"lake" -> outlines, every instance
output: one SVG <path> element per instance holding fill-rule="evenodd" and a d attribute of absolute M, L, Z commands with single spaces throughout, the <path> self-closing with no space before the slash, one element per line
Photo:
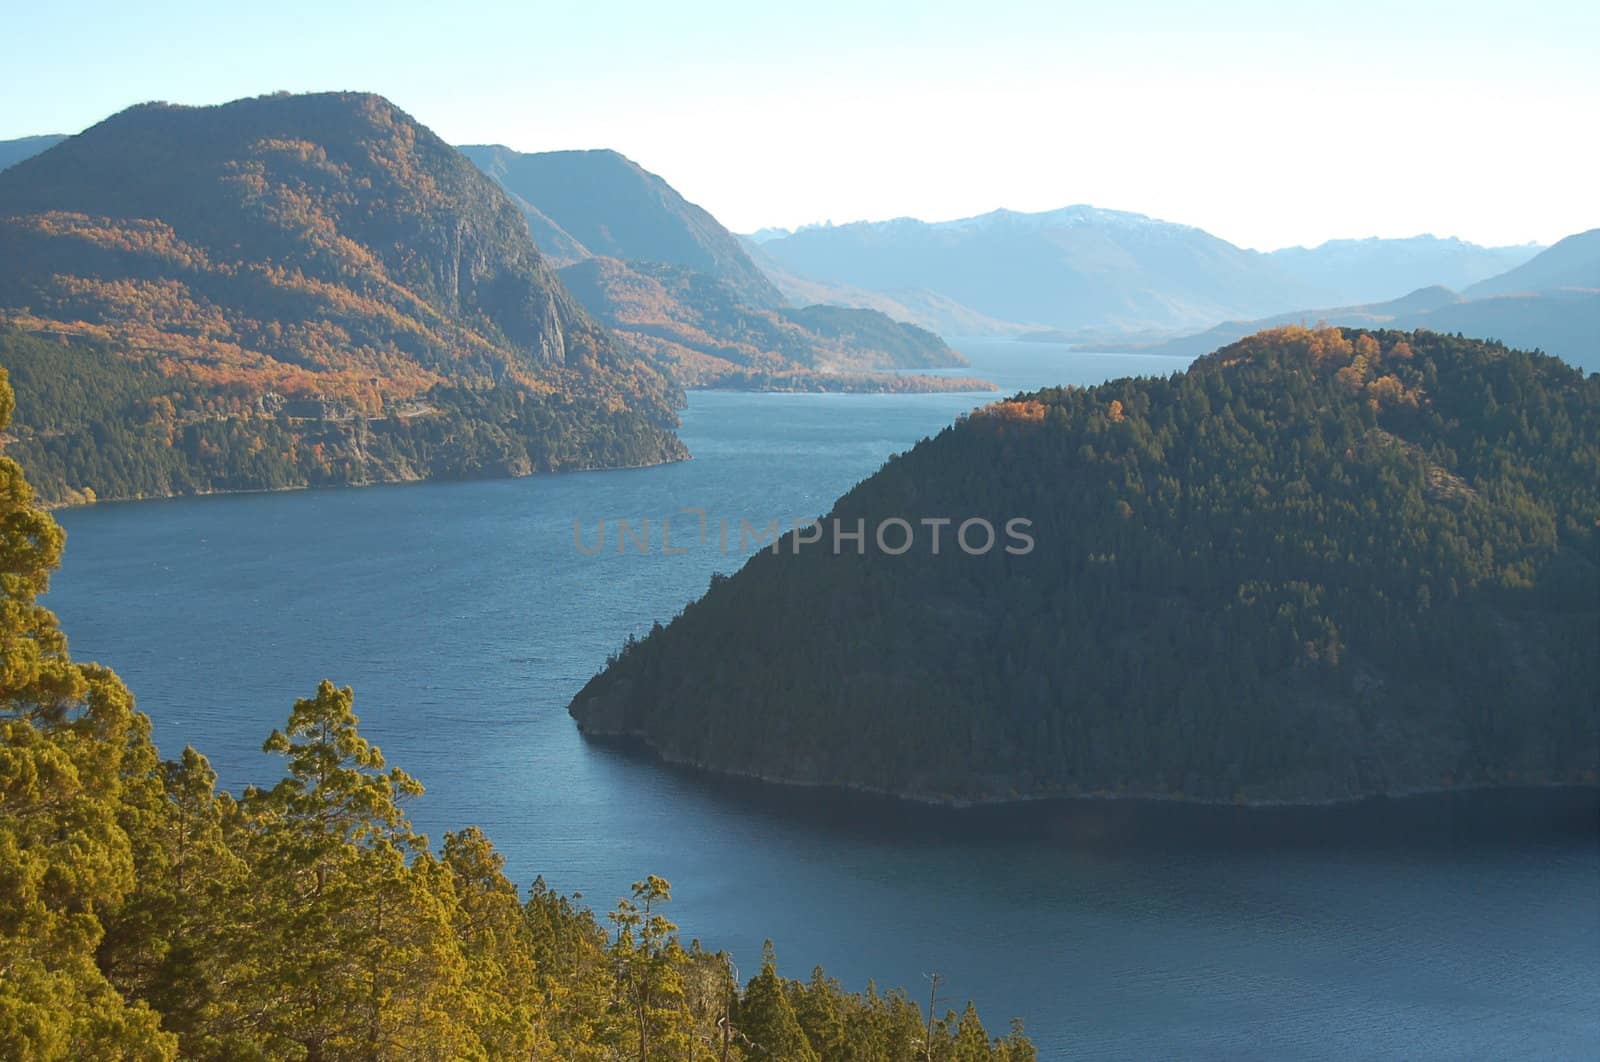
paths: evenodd
<path fill-rule="evenodd" d="M 1595 835 L 1531 832 L 1483 840 L 1432 827 L 1371 840 L 1348 828 L 1309 844 L 1332 813 L 1310 817 L 1294 845 L 1166 843 L 1146 833 L 1124 845 L 1087 842 L 1080 830 L 1018 828 L 1037 808 L 1007 819 L 912 812 L 871 801 L 713 782 L 582 740 L 564 707 L 627 636 L 666 620 L 704 590 L 711 573 L 738 568 L 738 525 L 814 516 L 886 459 L 990 396 L 694 393 L 682 429 L 695 460 L 659 468 L 455 484 L 432 484 L 108 505 L 60 513 L 70 544 L 50 596 L 79 657 L 111 664 L 130 683 L 169 757 L 190 743 L 208 754 L 227 787 L 276 779 L 260 742 L 324 676 L 355 687 L 363 733 L 428 787 L 412 818 L 433 837 L 471 823 L 485 827 L 523 885 L 537 873 L 603 911 L 647 872 L 675 883 L 671 913 L 689 935 L 733 952 L 746 978 L 757 970 L 763 936 L 774 939 L 784 973 L 804 977 L 817 962 L 854 989 L 870 978 L 926 996 L 925 972 L 942 972 L 941 1003 L 976 1000 L 992 1032 L 1021 1014 L 1044 1057 L 1571 1058 L 1600 1055 L 1600 850 Z M 1003 390 L 1176 371 L 1185 359 L 1074 353 L 1050 345 L 976 341 L 956 344 Z M 673 525 L 675 552 L 581 554 L 574 546 L 574 520 L 592 548 L 597 521 L 659 521 L 685 509 L 704 510 L 712 531 L 703 545 L 676 537 L 698 517 L 680 515 Z M 725 553 L 714 530 L 724 518 L 733 530 Z"/>

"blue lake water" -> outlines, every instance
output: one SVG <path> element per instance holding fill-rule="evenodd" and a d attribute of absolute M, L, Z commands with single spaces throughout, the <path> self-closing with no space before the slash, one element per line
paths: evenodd
<path fill-rule="evenodd" d="M 682 425 L 695 459 L 671 467 L 508 480 L 105 505 L 60 513 L 70 537 L 64 568 L 47 600 L 61 616 L 76 654 L 115 666 L 154 720 L 157 739 L 170 756 L 191 743 L 210 756 L 226 786 L 273 781 L 275 764 L 258 751 L 295 698 L 309 695 L 323 676 L 355 687 L 364 732 L 429 791 L 411 809 L 433 837 L 477 823 L 488 831 L 524 883 L 540 874 L 603 910 L 647 872 L 674 881 L 673 913 L 688 935 L 733 952 L 748 976 L 770 936 L 786 973 L 803 977 L 816 962 L 853 987 L 905 984 L 920 996 L 928 970 L 943 972 L 949 1005 L 973 998 L 997 1032 L 1014 1013 L 1026 1018 L 1043 1057 L 1408 1058 L 1600 1057 L 1600 845 L 1593 835 L 1494 842 L 1358 843 L 1349 839 L 1291 846 L 1081 845 L 1074 836 L 976 827 L 968 818 L 905 817 L 872 803 L 709 783 L 608 748 L 587 744 L 564 706 L 627 635 L 667 619 L 703 590 L 712 573 L 739 566 L 737 526 L 825 512 L 832 499 L 956 414 L 994 396 L 693 394 Z M 1185 361 L 1163 357 L 1075 354 L 1045 344 L 959 343 L 976 370 L 1006 390 L 1168 372 Z M 704 546 L 677 537 L 695 518 L 674 521 L 674 542 L 689 552 L 580 555 L 572 541 L 575 519 L 591 546 L 597 520 L 658 520 L 686 508 L 705 509 L 713 531 Z M 731 522 L 730 553 L 716 544 L 717 521 Z"/>

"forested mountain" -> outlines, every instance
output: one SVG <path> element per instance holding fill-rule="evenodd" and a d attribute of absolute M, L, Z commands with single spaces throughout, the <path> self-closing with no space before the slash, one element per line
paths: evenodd
<path fill-rule="evenodd" d="M 38 603 L 63 548 L 61 527 L 36 508 L 17 462 L 0 455 L 0 747 L 0 1058 L 43 1061 L 93 1059 L 412 1059 L 711 1060 L 936 1059 L 942 1062 L 1031 1062 L 1035 1053 L 1019 1029 L 992 1040 L 969 1004 L 963 1014 L 923 1015 L 903 992 L 850 994 L 818 968 L 806 983 L 780 977 L 769 949 L 756 976 L 740 987 L 730 956 L 684 945 L 666 914 L 671 885 L 648 875 L 603 919 L 536 879 L 522 896 L 488 838 L 473 826 L 447 835 L 437 847 L 412 827 L 403 808 L 423 787 L 359 735 L 352 692 L 325 681 L 263 745 L 283 760 L 284 778 L 272 787 L 220 793 L 207 759 L 191 747 L 164 761 L 126 686 L 105 666 L 73 662 L 55 618 Z M 0 430 L 7 425 L 13 396 L 0 370 Z"/>
<path fill-rule="evenodd" d="M 1329 240 L 1313 248 L 1291 247 L 1270 252 L 1267 257 L 1276 266 L 1317 294 L 1324 305 L 1347 305 L 1387 301 L 1409 291 L 1436 286 L 1459 290 L 1523 264 L 1543 249 L 1536 245 L 1485 247 L 1456 239 L 1426 235 L 1399 239 L 1374 238 Z"/>
<path fill-rule="evenodd" d="M 1592 229 L 1565 238 L 1518 267 L 1468 287 L 1463 293 L 1469 297 L 1528 294 L 1573 289 L 1600 292 L 1600 229 Z"/>
<path fill-rule="evenodd" d="M 891 461 L 836 502 L 814 543 L 792 533 L 643 640 L 628 644 L 570 707 L 585 733 L 639 740 L 670 761 L 772 780 L 854 787 L 940 802 L 1065 795 L 1119 795 L 1222 802 L 1316 802 L 1464 786 L 1600 784 L 1600 381 L 1549 357 L 1434 333 L 1290 328 L 1261 333 L 1202 358 L 1185 374 L 1039 392 L 989 406 Z M 959 539 L 961 525 L 981 517 L 997 530 L 992 549 L 976 523 Z M 1001 528 L 1025 518 L 1031 547 Z"/>
<path fill-rule="evenodd" d="M 973 382 L 874 375 L 888 369 L 941 368 L 965 363 L 934 333 L 895 321 L 874 308 L 793 309 L 747 254 L 741 242 L 704 210 L 684 200 L 666 181 L 612 150 L 519 153 L 501 146 L 468 146 L 460 149 L 513 196 L 524 211 L 536 243 L 564 266 L 562 276 L 581 303 L 611 329 L 624 347 L 665 367 L 683 386 L 838 390 L 965 389 Z"/>
<path fill-rule="evenodd" d="M 1288 248 L 1266 254 L 1242 249 L 1195 228 L 1128 213 L 1078 206 L 1036 214 L 1003 211 L 949 222 L 927 223 L 911 219 L 804 228 L 796 232 L 767 229 L 762 240 L 746 242 L 753 256 L 785 294 L 821 297 L 851 305 L 872 305 L 874 297 L 899 306 L 903 317 L 948 334 L 1013 334 L 1050 328 L 1075 333 L 1141 333 L 1203 327 L 1225 320 L 1255 318 L 1304 306 L 1353 304 L 1390 299 L 1425 286 L 1465 287 L 1532 258 L 1537 247 L 1485 248 L 1451 238 L 1332 240 L 1314 248 Z"/>
<path fill-rule="evenodd" d="M 570 296 L 536 251 L 519 208 L 460 154 L 379 96 L 335 93 L 305 96 L 276 95 L 199 109 L 155 104 L 134 107 L 0 174 L 0 325 L 68 344 L 77 379 L 52 381 L 45 347 L 6 339 L 3 349 L 33 359 L 19 377 L 26 428 L 40 429 L 19 451 L 31 465 L 48 448 L 61 468 L 44 476 L 47 499 L 91 491 L 108 496 L 636 464 L 684 456 L 673 431 L 680 392 L 656 367 L 619 348 Z M 138 457 L 109 452 L 107 439 L 122 434 L 174 442 L 173 469 L 152 473 Z M 31 389 L 80 387 L 84 373 L 105 374 L 94 415 Z M 368 448 L 369 429 L 408 441 Z M 238 451 L 216 462 L 208 451 L 217 447 Z"/>
<path fill-rule="evenodd" d="M 55 134 L 46 134 L 25 137 L 11 140 L 0 141 L 0 170 L 3 170 L 23 160 L 34 156 L 67 138 L 63 135 Z"/>

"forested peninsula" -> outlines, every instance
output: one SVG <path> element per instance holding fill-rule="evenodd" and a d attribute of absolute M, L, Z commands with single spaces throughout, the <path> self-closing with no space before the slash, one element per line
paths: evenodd
<path fill-rule="evenodd" d="M 1183 374 L 1041 391 L 989 405 L 891 461 L 837 501 L 823 525 L 868 528 L 863 544 L 791 534 L 643 639 L 629 642 L 571 703 L 585 734 L 641 742 L 667 761 L 773 781 L 850 788 L 951 805 L 1081 795 L 1249 804 L 1332 802 L 1466 787 L 1597 786 L 1600 749 L 1600 382 L 1554 358 L 1438 333 L 1287 328 L 1257 334 L 1208 355 Z M 1032 550 L 968 553 L 953 540 L 957 524 L 1029 519 Z M 880 543 L 870 530 L 896 517 L 921 530 L 904 553 L 900 531 Z M 923 520 L 950 519 L 939 550 Z"/>

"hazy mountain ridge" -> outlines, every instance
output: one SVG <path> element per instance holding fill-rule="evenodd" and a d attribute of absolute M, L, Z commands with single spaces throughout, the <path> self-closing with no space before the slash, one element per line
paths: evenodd
<path fill-rule="evenodd" d="M 1284 270 L 1318 292 L 1328 304 L 1345 305 L 1385 301 L 1405 292 L 1436 286 L 1459 291 L 1526 262 L 1545 248 L 1535 244 L 1504 247 L 1486 247 L 1451 238 L 1424 235 L 1410 238 L 1392 239 L 1377 238 L 1329 240 L 1313 248 L 1293 247 L 1271 251 L 1267 257 Z"/>
<path fill-rule="evenodd" d="M 888 319 L 877 306 L 824 314 L 795 310 L 746 252 L 745 245 L 704 210 L 684 200 L 667 182 L 614 151 L 570 151 L 524 154 L 499 146 L 470 146 L 459 149 L 504 186 L 523 209 L 536 242 L 553 248 L 569 286 L 587 309 L 601 319 L 627 348 L 662 365 L 684 386 L 881 390 L 966 388 L 972 382 L 868 375 L 892 369 L 948 367 L 965 363 L 937 335 Z M 812 327 L 828 321 L 833 332 Z"/>
<path fill-rule="evenodd" d="M 1387 302 L 1300 310 L 1252 321 L 1229 321 L 1196 335 L 1139 346 L 1111 347 L 1160 354 L 1198 355 L 1268 327 L 1324 322 L 1338 326 L 1419 329 L 1496 339 L 1518 348 L 1543 350 L 1590 372 L 1600 372 L 1600 229 L 1567 237 L 1516 268 L 1457 293 L 1445 287 L 1428 287 Z M 1062 337 L 1043 334 L 1026 338 L 1057 339 Z"/>
<path fill-rule="evenodd" d="M 1114 326 L 1137 330 L 1153 326 L 1173 328 L 1235 316 L 1235 308 L 1292 305 L 1306 290 L 1255 255 L 1189 226 L 1166 223 L 1135 214 L 1081 206 L 1036 214 L 999 211 L 973 218 L 931 224 L 908 218 L 807 229 L 761 243 L 761 250 L 782 267 L 804 277 L 837 282 L 896 296 L 903 291 L 932 291 L 989 318 L 1072 329 Z"/>
<path fill-rule="evenodd" d="M 65 134 L 45 134 L 0 141 L 0 170 L 4 170 L 24 160 L 40 153 L 68 138 Z"/>
<path fill-rule="evenodd" d="M 1517 267 L 1466 288 L 1462 293 L 1470 298 L 1494 295 L 1515 295 L 1571 289 L 1600 292 L 1600 227 L 1569 236 Z"/>
<path fill-rule="evenodd" d="M 640 741 L 669 762 L 774 781 L 855 788 L 944 804 L 1085 795 L 1245 803 L 1316 803 L 1468 786 L 1597 784 L 1600 741 L 1593 634 L 1600 615 L 1600 382 L 1550 358 L 1436 334 L 1289 329 L 1254 336 L 1203 359 L 1185 374 L 1045 391 L 989 406 L 896 458 L 840 498 L 811 543 L 789 535 L 641 641 L 631 642 L 575 697 L 570 710 L 586 733 Z M 1029 520 L 1030 549 L 967 550 L 955 526 L 968 518 Z M 894 553 L 906 532 L 873 533 L 891 517 L 913 523 L 910 549 Z M 867 528 L 863 545 L 830 538 L 828 527 Z M 942 548 L 925 521 L 945 517 Z"/>
<path fill-rule="evenodd" d="M 980 313 L 946 296 L 926 290 L 898 290 L 892 294 L 802 275 L 790 270 L 766 253 L 761 242 L 749 237 L 741 237 L 751 257 L 792 305 L 824 304 L 872 309 L 944 336 L 1013 336 L 1038 329 L 1039 325 L 999 320 Z M 787 230 L 769 230 L 788 235 Z"/>
<path fill-rule="evenodd" d="M 641 463 L 684 455 L 673 433 L 678 392 L 654 367 L 622 351 L 570 296 L 538 254 L 518 208 L 459 153 L 381 97 L 352 93 L 276 95 L 198 109 L 150 103 L 123 112 L 0 173 L 0 316 L 22 331 L 59 337 L 91 355 L 79 369 L 112 359 L 134 365 L 157 388 L 119 379 L 116 388 L 138 406 L 110 411 L 143 431 L 156 418 L 173 427 L 221 418 L 257 440 L 288 402 L 307 400 L 353 424 L 431 409 L 479 441 L 449 458 L 460 434 L 433 432 L 399 464 L 367 459 L 358 432 L 324 450 L 313 464 L 286 451 L 269 484 L 383 479 Z M 245 489 L 257 474 L 243 466 L 176 483 L 173 490 Z M 67 482 L 40 485 L 118 494 L 111 484 L 73 481 L 68 460 Z M 23 391 L 21 429 L 43 405 Z M 293 450 L 298 429 L 273 440 Z M 119 486 L 140 479 L 117 473 Z"/>
<path fill-rule="evenodd" d="M 1463 286 L 1491 276 L 1531 258 L 1538 247 L 1485 248 L 1452 238 L 1332 240 L 1314 248 L 1287 248 L 1265 254 L 1240 248 L 1192 226 L 1158 220 L 1142 214 L 1079 205 L 1035 213 L 999 210 L 978 216 L 931 223 L 909 218 L 764 231 L 746 247 L 786 295 L 834 291 L 841 298 L 865 305 L 870 295 L 901 303 L 919 324 L 946 328 L 965 319 L 981 329 L 970 334 L 1012 334 L 1049 328 L 1070 332 L 1169 332 L 1230 319 L 1252 318 L 1307 305 L 1345 305 L 1388 298 L 1429 285 Z M 928 307 L 928 296 L 946 301 L 945 307 Z"/>

